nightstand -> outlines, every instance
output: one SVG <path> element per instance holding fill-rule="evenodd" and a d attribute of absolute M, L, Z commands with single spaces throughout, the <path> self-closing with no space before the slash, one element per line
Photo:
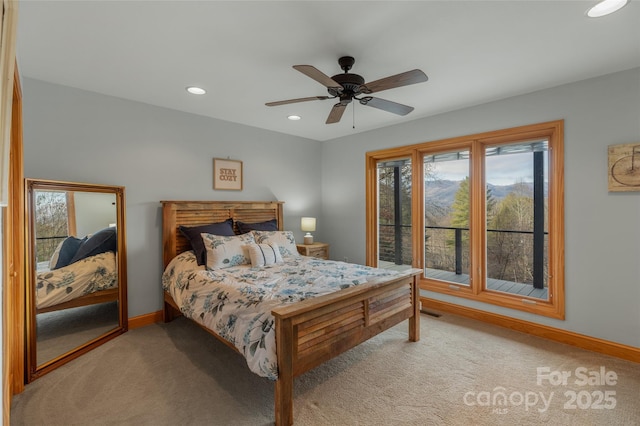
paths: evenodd
<path fill-rule="evenodd" d="M 315 242 L 311 244 L 297 244 L 297 250 L 301 255 L 314 257 L 327 260 L 329 259 L 329 244 L 319 242 Z"/>

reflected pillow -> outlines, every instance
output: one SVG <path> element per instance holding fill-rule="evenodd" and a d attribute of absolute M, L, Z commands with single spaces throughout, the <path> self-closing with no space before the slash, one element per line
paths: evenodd
<path fill-rule="evenodd" d="M 278 231 L 277 219 L 273 219 L 271 220 L 262 222 L 254 223 L 247 223 L 236 221 L 239 233 L 242 234 L 249 232 L 253 230 L 260 231 Z"/>
<path fill-rule="evenodd" d="M 59 256 L 60 251 L 64 242 L 67 239 L 60 241 L 50 259 L 49 264 L 49 269 L 51 270 L 55 269 Z"/>
<path fill-rule="evenodd" d="M 254 267 L 261 267 L 283 262 L 283 260 L 278 245 L 275 243 L 270 243 L 266 244 L 251 244 L 247 246 L 247 248 L 251 261 L 251 265 Z"/>
<path fill-rule="evenodd" d="M 239 265 L 250 264 L 251 260 L 247 253 L 245 246 L 256 243 L 251 233 L 234 236 L 221 236 L 203 233 L 201 235 L 206 251 L 206 268 L 212 270 L 221 269 Z"/>
<path fill-rule="evenodd" d="M 62 243 L 58 252 L 58 255 L 54 267 L 50 268 L 52 270 L 61 268 L 68 265 L 72 263 L 72 260 L 78 251 L 82 244 L 87 238 L 81 239 L 77 238 L 73 236 L 68 236 Z"/>
<path fill-rule="evenodd" d="M 115 253 L 117 248 L 117 239 L 116 228 L 111 227 L 100 230 L 83 241 L 80 247 L 72 259 L 70 264 L 91 256 L 111 251 Z"/>
<path fill-rule="evenodd" d="M 226 221 L 191 227 L 179 226 L 180 232 L 188 239 L 192 249 L 194 251 L 198 265 L 201 266 L 206 264 L 206 251 L 202 239 L 201 234 L 204 233 L 223 236 L 234 236 L 235 234 L 233 230 L 233 219 L 227 219 Z"/>
<path fill-rule="evenodd" d="M 274 243 L 278 245 L 282 257 L 299 257 L 300 255 L 297 249 L 295 239 L 293 233 L 290 231 L 252 231 L 256 242 L 259 244 L 265 244 Z"/>

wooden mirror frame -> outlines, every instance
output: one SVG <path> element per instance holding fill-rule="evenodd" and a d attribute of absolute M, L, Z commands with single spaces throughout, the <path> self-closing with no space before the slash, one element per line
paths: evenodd
<path fill-rule="evenodd" d="M 27 178 L 25 182 L 25 202 L 26 248 L 25 264 L 26 272 L 25 288 L 26 298 L 26 379 L 28 383 L 57 368 L 119 335 L 128 330 L 127 296 L 126 250 L 125 219 L 125 192 L 124 187 L 119 186 L 99 185 Z M 115 194 L 117 242 L 116 261 L 118 285 L 118 326 L 97 337 L 90 340 L 73 349 L 39 365 L 37 360 L 36 339 L 37 341 L 36 324 L 35 279 L 36 262 L 35 257 L 35 201 L 34 194 L 36 190 L 104 193 Z"/>

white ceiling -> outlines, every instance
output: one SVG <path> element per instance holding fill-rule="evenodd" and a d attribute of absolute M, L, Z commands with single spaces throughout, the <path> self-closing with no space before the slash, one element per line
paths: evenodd
<path fill-rule="evenodd" d="M 50 82 L 321 141 L 391 125 L 554 86 L 640 66 L 640 1 L 634 0 L 617 13 L 600 19 L 586 18 L 585 11 L 595 1 L 387 1 L 383 2 L 353 1 L 44 1 L 22 0 L 19 5 L 17 53 L 20 75 Z M 371 81 L 417 68 L 429 75 L 429 82 L 378 92 L 374 96 L 415 107 L 415 111 L 404 117 L 362 105 L 349 106 L 339 124 L 324 124 L 334 100 L 315 101 L 274 107 L 265 107 L 265 102 L 327 94 L 325 87 L 292 68 L 292 64 L 311 64 L 330 77 L 341 72 L 336 59 L 347 54 L 357 59 L 352 71 Z M 209 93 L 200 97 L 188 94 L 184 87 L 191 85 L 205 87 Z M 299 122 L 286 120 L 291 113 L 303 117 Z"/>

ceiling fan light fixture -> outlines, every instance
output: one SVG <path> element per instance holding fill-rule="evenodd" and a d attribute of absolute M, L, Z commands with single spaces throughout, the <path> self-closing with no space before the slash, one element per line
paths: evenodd
<path fill-rule="evenodd" d="M 186 86 L 187 93 L 188 92 L 195 95 L 202 95 L 206 94 L 206 90 L 202 88 L 194 86 L 188 86 L 187 88 Z"/>
<path fill-rule="evenodd" d="M 360 98 L 359 95 L 368 94 L 423 82 L 429 79 L 422 70 L 416 69 L 366 83 L 364 78 L 358 74 L 348 73 L 355 61 L 354 57 L 344 56 L 337 61 L 344 72 L 330 77 L 313 66 L 309 65 L 294 65 L 293 68 L 316 81 L 326 87 L 330 96 L 312 96 L 265 103 L 267 107 L 318 100 L 339 99 L 339 102 L 334 104 L 325 123 L 329 124 L 338 123 L 341 119 L 347 106 L 355 99 L 362 104 L 388 112 L 403 116 L 413 111 L 413 107 L 375 97 L 367 96 Z M 289 119 L 293 119 L 290 115 Z"/>
<path fill-rule="evenodd" d="M 605 16 L 615 12 L 619 10 L 627 4 L 630 0 L 602 0 L 587 11 L 587 16 L 592 18 L 596 18 Z"/>

